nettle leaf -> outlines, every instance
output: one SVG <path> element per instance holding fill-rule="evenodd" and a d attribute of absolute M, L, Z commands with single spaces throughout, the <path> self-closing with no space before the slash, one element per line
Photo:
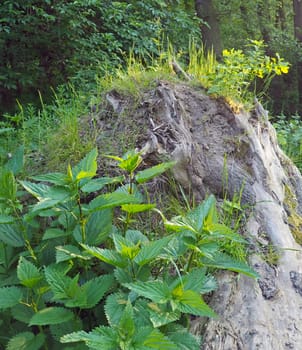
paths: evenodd
<path fill-rule="evenodd" d="M 83 331 L 71 333 L 63 336 L 60 340 L 61 343 L 66 343 L 73 342 L 84 341 L 89 348 L 98 350 L 102 349 L 103 350 L 114 350 L 119 349 L 119 335 L 116 329 L 105 327 L 100 326 L 96 328 L 92 331 L 88 333 Z"/>
<path fill-rule="evenodd" d="M 49 326 L 50 331 L 52 336 L 56 341 L 60 341 L 60 338 L 66 334 L 77 331 L 81 331 L 83 328 L 83 324 L 82 320 L 78 317 L 77 316 L 74 320 L 58 324 L 52 325 Z M 84 348 L 83 344 L 79 344 L 79 349 L 79 350 Z M 78 349 L 77 347 L 72 347 L 72 350 L 74 350 Z M 64 348 L 64 350 L 68 350 L 69 349 L 71 350 L 71 348 Z"/>
<path fill-rule="evenodd" d="M 23 247 L 25 244 L 22 233 L 17 226 L 9 224 L 1 224 L 0 227 L 0 241 L 12 247 Z"/>
<path fill-rule="evenodd" d="M 62 271 L 58 268 L 54 266 L 47 266 L 44 270 L 46 280 L 48 284 L 49 284 L 54 295 L 53 299 L 62 301 L 67 299 L 68 300 L 74 297 L 78 290 L 78 275 L 72 279 L 68 276 L 66 276 L 67 271 Z"/>
<path fill-rule="evenodd" d="M 144 341 L 143 344 L 144 345 L 151 348 L 165 350 L 173 350 L 177 349 L 177 347 L 175 343 L 170 340 L 163 334 L 158 330 L 154 329 L 147 337 Z"/>
<path fill-rule="evenodd" d="M 107 297 L 106 302 L 104 308 L 106 317 L 110 326 L 112 327 L 118 325 L 128 301 L 128 299 L 127 295 L 119 292 L 119 293 L 112 294 Z"/>
<path fill-rule="evenodd" d="M 181 316 L 181 314 L 179 310 L 175 310 L 173 311 L 164 304 L 160 304 L 150 303 L 148 305 L 150 317 L 150 319 L 154 327 L 157 328 L 170 323 L 178 320 Z"/>
<path fill-rule="evenodd" d="M 97 157 L 98 151 L 97 153 L 97 148 L 94 148 L 72 169 L 72 174 L 73 180 L 80 180 L 86 178 L 91 178 L 95 176 L 97 171 Z"/>
<path fill-rule="evenodd" d="M 140 242 L 141 243 L 145 243 L 149 242 L 149 239 L 141 232 L 137 230 L 127 230 L 125 234 L 125 238 L 129 241 L 132 242 L 133 245 L 135 245 Z"/>
<path fill-rule="evenodd" d="M 126 339 L 131 340 L 135 332 L 135 326 L 133 318 L 134 314 L 132 306 L 130 302 L 128 301 L 126 306 L 124 309 L 119 322 L 118 327 L 119 329 L 123 334 Z"/>
<path fill-rule="evenodd" d="M 84 284 L 81 287 L 86 296 L 86 303 L 83 305 L 79 305 L 79 307 L 87 309 L 90 308 L 94 307 L 103 297 L 109 290 L 112 286 L 114 282 L 114 276 L 112 275 L 103 275 L 88 281 Z"/>
<path fill-rule="evenodd" d="M 132 173 L 139 165 L 142 161 L 142 158 L 140 154 L 134 150 L 130 150 L 122 156 L 122 160 L 116 158 L 117 161 L 118 159 L 118 165 L 121 169 L 125 170 L 130 173 Z"/>
<path fill-rule="evenodd" d="M 141 266 L 142 266 L 148 263 L 158 257 L 163 250 L 168 244 L 169 242 L 172 238 L 171 236 L 168 236 L 161 239 L 154 241 L 150 242 L 143 246 L 138 254 L 135 258 L 134 261 Z"/>
<path fill-rule="evenodd" d="M 43 275 L 42 274 L 36 266 L 32 263 L 28 261 L 23 257 L 21 256 L 18 263 L 17 270 L 17 274 L 18 278 L 23 285 L 29 288 L 33 288 L 35 286 L 43 279 Z"/>
<path fill-rule="evenodd" d="M 217 284 L 213 276 L 205 274 L 206 270 L 204 269 L 197 268 L 190 271 L 191 272 L 184 276 L 183 275 L 182 282 L 184 290 L 192 290 L 199 293 L 204 294 L 212 291 L 216 289 L 217 288 Z M 181 283 L 180 280 L 179 283 Z"/>
<path fill-rule="evenodd" d="M 44 344 L 45 340 L 45 336 L 42 332 L 36 335 L 30 332 L 23 332 L 17 334 L 12 338 L 9 341 L 7 345 L 6 350 L 39 350 Z"/>
<path fill-rule="evenodd" d="M 100 190 L 106 185 L 110 184 L 121 183 L 124 181 L 125 177 L 123 176 L 119 176 L 115 177 L 103 177 L 91 180 L 87 183 L 82 186 L 81 187 L 81 191 L 87 193 L 95 192 Z"/>
<path fill-rule="evenodd" d="M 245 239 L 240 235 L 233 232 L 233 230 L 225 225 L 216 223 L 203 228 L 211 235 L 212 238 L 219 239 L 226 239 L 241 243 L 247 243 Z"/>
<path fill-rule="evenodd" d="M 259 275 L 251 268 L 245 263 L 237 260 L 225 254 L 221 253 L 217 253 L 212 259 L 210 259 L 206 257 L 202 257 L 200 260 L 201 263 L 206 266 L 223 269 L 230 270 L 236 272 L 241 273 L 253 278 L 259 278 Z"/>
<path fill-rule="evenodd" d="M 83 244 L 80 245 L 87 251 L 87 252 L 100 260 L 101 260 L 111 265 L 118 267 L 124 267 L 128 265 L 128 260 L 120 254 L 118 252 L 111 250 L 107 249 L 103 249 L 96 247 L 91 247 L 87 245 Z"/>
<path fill-rule="evenodd" d="M 89 217 L 87 222 L 85 226 L 86 238 L 85 243 L 89 245 L 98 245 L 104 242 L 108 237 L 111 232 L 112 228 L 113 213 L 112 209 L 105 209 L 92 213 Z"/>
<path fill-rule="evenodd" d="M 13 286 L 9 287 L 4 287 L 0 288 L 0 309 L 4 309 L 12 307 L 18 304 L 22 300 L 23 294 L 21 289 L 17 287 Z"/>
<path fill-rule="evenodd" d="M 42 199 L 46 197 L 48 192 L 50 188 L 51 187 L 47 185 L 42 183 L 36 184 L 38 183 L 34 183 L 27 181 L 19 181 L 20 183 L 26 190 L 28 192 L 38 199 Z"/>
<path fill-rule="evenodd" d="M 161 174 L 166 171 L 172 167 L 177 163 L 175 162 L 165 162 L 144 170 L 137 172 L 135 178 L 138 183 L 144 183 Z"/>
<path fill-rule="evenodd" d="M 215 221 L 213 217 L 213 210 L 216 210 L 216 200 L 214 196 L 210 195 L 209 197 L 194 209 L 188 212 L 186 216 L 189 221 L 196 231 L 199 232 L 203 229 L 204 222 L 209 215 L 212 220 L 207 222 L 211 222 Z"/>
<path fill-rule="evenodd" d="M 176 300 L 178 301 L 177 307 L 181 312 L 191 314 L 198 316 L 217 317 L 216 313 L 204 302 L 199 293 L 197 293 L 191 290 L 186 290 L 181 293 L 181 295 L 177 296 Z"/>
<path fill-rule="evenodd" d="M 113 234 L 112 236 L 114 243 L 117 252 L 121 254 L 121 256 L 128 258 L 132 260 L 133 260 L 140 250 L 140 242 L 138 242 L 134 245 L 133 243 L 122 236 L 118 234 Z"/>
<path fill-rule="evenodd" d="M 28 324 L 30 321 L 30 320 L 34 314 L 34 313 L 33 309 L 29 306 L 22 304 L 18 304 L 14 306 L 11 311 L 14 318 L 15 319 L 21 322 Z"/>
<path fill-rule="evenodd" d="M 154 208 L 155 208 L 156 205 L 154 204 L 124 204 L 126 205 L 122 205 L 121 209 L 126 212 L 131 214 L 138 213 L 150 210 Z"/>
<path fill-rule="evenodd" d="M 48 182 L 60 186 L 65 185 L 69 183 L 69 179 L 66 174 L 61 173 L 57 172 L 58 173 L 51 173 L 33 176 L 31 177 L 33 180 L 40 181 Z"/>
<path fill-rule="evenodd" d="M 168 332 L 167 334 L 168 338 L 174 342 L 179 350 L 199 350 L 201 345 L 201 339 L 197 338 L 197 337 L 190 333 L 189 333 L 187 329 L 178 327 L 178 330 L 173 332 Z"/>
<path fill-rule="evenodd" d="M 101 195 L 92 200 L 89 205 L 89 209 L 92 211 L 100 210 L 108 208 L 112 208 L 126 204 L 136 203 L 140 203 L 142 201 L 136 197 L 136 196 L 121 192 L 116 192 L 104 194 Z"/>
<path fill-rule="evenodd" d="M 63 246 L 57 246 L 56 249 L 56 262 L 59 263 L 59 262 L 66 261 L 77 258 L 78 259 L 85 260 L 89 260 L 92 258 L 86 254 L 86 255 L 81 253 L 81 252 L 78 247 L 71 245 L 67 245 Z"/>
<path fill-rule="evenodd" d="M 56 228 L 50 228 L 46 230 L 42 238 L 42 240 L 55 239 L 55 238 L 66 237 L 72 234 L 70 233 L 72 232 L 65 231 L 67 230 L 63 230 Z"/>
<path fill-rule="evenodd" d="M 128 288 L 132 291 L 133 291 L 139 295 L 152 300 L 152 301 L 160 303 L 164 303 L 170 300 L 172 296 L 172 294 L 168 286 L 165 282 L 159 281 L 148 281 L 146 282 L 127 283 L 123 285 Z"/>
<path fill-rule="evenodd" d="M 45 325 L 58 324 L 66 322 L 71 320 L 75 317 L 74 316 L 73 312 L 62 307 L 49 307 L 39 311 L 32 317 L 30 321 L 29 326 L 38 325 Z"/>
<path fill-rule="evenodd" d="M 117 188 L 115 192 L 113 193 L 122 193 L 128 195 L 130 194 L 136 198 L 137 202 L 134 203 L 141 203 L 144 201 L 144 197 L 140 191 L 137 185 L 133 183 L 131 185 L 128 183 Z M 125 204 L 132 204 L 132 202 L 128 202 L 130 203 L 122 203 Z"/>

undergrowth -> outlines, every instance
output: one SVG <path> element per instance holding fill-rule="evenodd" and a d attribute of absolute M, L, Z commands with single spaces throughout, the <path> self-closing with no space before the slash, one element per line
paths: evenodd
<path fill-rule="evenodd" d="M 164 163 L 139 171 L 142 158 L 138 152 L 130 151 L 121 157 L 110 156 L 123 172 L 121 176 L 96 178 L 97 168 L 97 150 L 93 149 L 75 166 L 68 166 L 66 171 L 33 176 L 30 181 L 16 179 L 22 168 L 22 149 L 2 168 L 0 175 L 0 345 L 8 350 L 17 349 L 95 349 L 110 350 L 177 349 L 196 350 L 200 348 L 200 336 L 192 335 L 188 330 L 191 316 L 218 317 L 201 296 L 216 289 L 215 277 L 210 273 L 215 269 L 225 269 L 241 273 L 256 279 L 256 274 L 245 262 L 236 260 L 225 248 L 225 241 L 245 245 L 244 239 L 230 228 L 220 222 L 214 196 L 210 196 L 203 202 L 175 217 L 169 218 L 145 198 L 142 189 L 144 184 L 174 166 L 172 162 Z M 158 236 L 151 235 L 145 224 L 144 231 L 131 228 L 137 213 L 148 212 L 162 219 L 165 233 Z M 65 345 L 73 342 L 71 347 Z"/>
<path fill-rule="evenodd" d="M 302 126 L 301 117 L 297 115 L 288 117 L 282 115 L 275 118 L 276 120 L 273 124 L 277 132 L 278 142 L 281 147 L 284 151 L 293 161 L 300 171 L 302 171 Z"/>

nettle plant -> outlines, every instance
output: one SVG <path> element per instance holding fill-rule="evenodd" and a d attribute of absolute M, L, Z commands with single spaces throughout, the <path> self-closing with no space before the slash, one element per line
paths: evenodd
<path fill-rule="evenodd" d="M 0 344 L 8 350 L 17 349 L 31 350 L 46 349 L 87 349 L 118 350 L 177 349 L 196 350 L 200 348 L 200 339 L 188 332 L 190 316 L 216 317 L 215 313 L 204 301 L 201 295 L 215 290 L 216 283 L 212 273 L 216 269 L 225 269 L 242 273 L 256 279 L 256 274 L 247 264 L 237 261 L 223 251 L 226 242 L 246 243 L 243 238 L 224 225 L 219 223 L 214 196 L 210 196 L 201 204 L 184 215 L 168 220 L 154 205 L 146 202 L 141 188 L 148 181 L 173 166 L 173 162 L 162 163 L 147 169 L 138 170 L 143 158 L 137 152 L 129 151 L 122 157 L 112 157 L 125 174 L 120 176 L 95 178 L 97 173 L 97 150 L 93 149 L 79 164 L 73 167 L 69 166 L 66 173 L 51 173 L 32 177 L 34 181 L 18 181 L 24 190 L 20 192 L 14 174 L 19 169 L 17 165 L 20 155 L 4 167 L 0 175 L 0 324 Z M 150 210 L 162 218 L 166 231 L 158 236 L 131 228 L 135 214 Z M 30 195 L 36 198 L 35 202 Z"/>

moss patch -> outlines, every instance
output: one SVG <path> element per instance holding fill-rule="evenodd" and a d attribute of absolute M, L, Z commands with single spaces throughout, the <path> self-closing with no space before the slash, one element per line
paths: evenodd
<path fill-rule="evenodd" d="M 292 233 L 297 243 L 301 244 L 302 246 L 302 218 L 297 212 L 297 207 L 298 203 L 295 195 L 292 191 L 290 187 L 286 184 L 284 189 L 285 193 L 285 197 L 284 202 L 285 203 L 288 214 L 288 222 Z"/>

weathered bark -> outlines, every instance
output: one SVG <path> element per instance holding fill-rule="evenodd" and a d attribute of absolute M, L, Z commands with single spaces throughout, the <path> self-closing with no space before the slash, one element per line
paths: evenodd
<path fill-rule="evenodd" d="M 221 39 L 220 30 L 218 19 L 214 5 L 212 0 L 195 0 L 195 7 L 197 16 L 204 22 L 200 26 L 201 30 L 202 38 L 203 43 L 206 50 L 210 50 L 213 49 L 217 56 L 220 56 L 222 51 Z"/>
<path fill-rule="evenodd" d="M 302 242 L 302 177 L 297 169 L 278 147 L 275 132 L 268 120 L 266 111 L 256 101 L 255 110 L 250 113 L 242 111 L 233 112 L 224 101 L 213 100 L 200 91 L 184 85 L 175 86 L 161 82 L 155 90 L 144 95 L 142 102 L 133 115 L 146 124 L 147 130 L 138 140 L 146 159 L 157 154 L 165 154 L 178 162 L 173 171 L 175 177 L 182 185 L 193 190 L 197 200 L 202 200 L 206 194 L 212 193 L 222 198 L 224 190 L 223 178 L 226 170 L 228 174 L 228 184 L 227 191 L 230 198 L 244 186 L 242 201 L 254 208 L 245 228 L 245 235 L 251 243 L 250 263 L 261 276 L 258 281 L 228 272 L 221 272 L 218 277 L 219 289 L 213 294 L 210 304 L 220 317 L 214 320 L 196 319 L 191 326 L 194 332 L 203 333 L 204 341 L 203 350 L 261 350 L 302 349 L 302 260 L 301 247 L 296 241 Z M 126 111 L 128 105 L 116 94 L 109 94 L 108 99 L 116 111 Z M 280 255 L 277 266 L 272 265 L 266 252 L 271 244 L 277 248 Z"/>

